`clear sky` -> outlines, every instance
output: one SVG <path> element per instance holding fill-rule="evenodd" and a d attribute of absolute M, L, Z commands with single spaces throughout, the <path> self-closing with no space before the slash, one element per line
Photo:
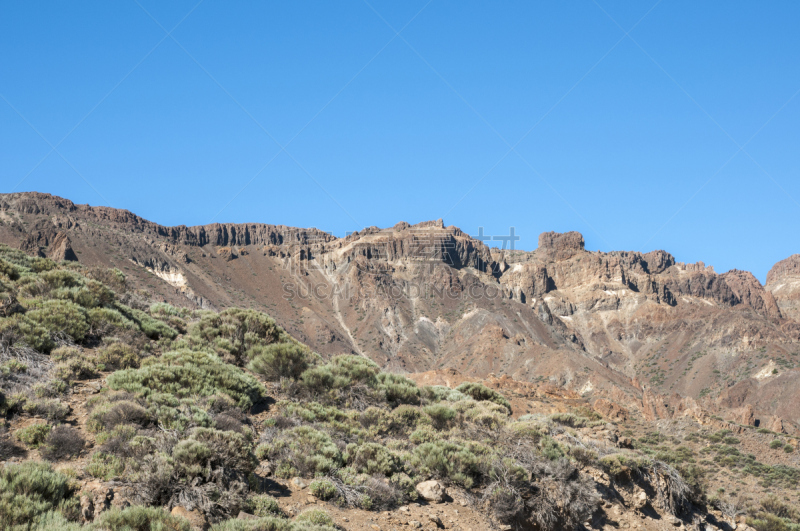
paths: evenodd
<path fill-rule="evenodd" d="M 0 192 L 35 190 L 64 196 L 76 202 L 125 208 L 161 224 L 204 224 L 212 221 L 260 222 L 322 228 L 340 236 L 358 228 L 441 218 L 471 234 L 503 235 L 515 226 L 518 248 L 534 249 L 541 231 L 581 231 L 590 250 L 669 250 L 679 261 L 705 261 L 721 272 L 733 268 L 752 270 L 763 282 L 772 263 L 800 251 L 800 30 L 800 5 L 796 2 L 596 1 L 538 2 L 471 2 L 450 0 L 274 2 L 173 1 L 2 2 L 0 14 Z"/>

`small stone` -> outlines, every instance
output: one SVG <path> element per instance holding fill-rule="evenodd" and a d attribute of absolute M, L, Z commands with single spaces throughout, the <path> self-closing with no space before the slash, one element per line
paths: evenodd
<path fill-rule="evenodd" d="M 296 477 L 291 479 L 291 484 L 300 489 L 304 489 L 307 486 L 305 482 L 302 478 Z"/>
<path fill-rule="evenodd" d="M 412 520 L 408 522 L 408 525 L 413 528 L 417 528 L 417 529 L 422 527 L 422 523 L 418 521 L 414 520 Z"/>
<path fill-rule="evenodd" d="M 431 514 L 429 514 L 428 517 L 429 521 L 430 521 L 440 527 L 444 526 L 441 520 L 438 516 Z"/>

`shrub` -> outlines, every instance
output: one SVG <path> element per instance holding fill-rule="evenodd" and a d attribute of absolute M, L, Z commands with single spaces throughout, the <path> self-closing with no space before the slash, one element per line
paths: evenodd
<path fill-rule="evenodd" d="M 312 495 L 322 500 L 328 500 L 334 497 L 337 492 L 335 485 L 328 478 L 321 478 L 310 482 L 309 489 Z"/>
<path fill-rule="evenodd" d="M 78 455 L 83 449 L 85 442 L 79 431 L 71 426 L 65 425 L 60 425 L 53 428 L 46 437 L 43 445 L 40 449 L 40 453 L 44 459 L 51 461 L 59 460 Z"/>
<path fill-rule="evenodd" d="M 760 501 L 763 510 L 776 516 L 797 521 L 800 520 L 800 508 L 793 507 L 782 501 L 776 495 L 770 495 Z"/>
<path fill-rule="evenodd" d="M 512 410 L 510 402 L 499 393 L 479 383 L 465 382 L 454 389 L 457 391 L 471 397 L 476 400 L 481 401 L 489 401 L 500 405 L 507 409 L 508 413 L 511 414 Z"/>
<path fill-rule="evenodd" d="M 390 476 L 401 468 L 400 460 L 391 452 L 382 445 L 375 443 L 364 443 L 355 450 L 352 460 L 352 465 L 357 471 L 371 476 L 377 474 L 384 476 Z"/>
<path fill-rule="evenodd" d="M 307 348 L 295 343 L 279 343 L 265 346 L 259 346 L 251 349 L 255 354 L 248 368 L 254 372 L 260 374 L 270 381 L 276 381 L 282 378 L 298 379 L 303 372 L 309 367 L 310 354 Z"/>
<path fill-rule="evenodd" d="M 791 526 L 783 519 L 770 513 L 760 513 L 757 518 L 747 518 L 746 522 L 748 526 L 750 526 L 756 529 L 756 531 L 794 531 L 795 526 Z"/>
<path fill-rule="evenodd" d="M 419 408 L 408 405 L 400 405 L 391 412 L 392 424 L 397 427 L 404 429 L 415 427 L 422 414 Z"/>
<path fill-rule="evenodd" d="M 316 509 L 311 509 L 302 513 L 295 518 L 295 522 L 304 523 L 321 526 L 333 526 L 334 523 L 331 517 L 324 511 Z"/>
<path fill-rule="evenodd" d="M 168 352 L 159 358 L 146 358 L 139 369 L 129 369 L 116 372 L 108 377 L 108 384 L 111 389 L 125 390 L 148 399 L 159 399 L 158 395 L 165 394 L 180 398 L 200 397 L 218 395 L 228 395 L 242 409 L 248 408 L 265 396 L 266 391 L 261 384 L 238 368 L 228 364 L 211 354 L 186 350 Z"/>
<path fill-rule="evenodd" d="M 424 473 L 432 474 L 442 479 L 448 480 L 458 485 L 468 488 L 472 486 L 478 473 L 479 460 L 475 454 L 466 447 L 458 443 L 446 441 L 435 441 L 421 444 L 413 450 L 409 463 Z"/>
<path fill-rule="evenodd" d="M 12 457 L 25 455 L 25 451 L 21 447 L 17 446 L 9 435 L 5 426 L 0 425 L 0 461 L 5 461 Z"/>
<path fill-rule="evenodd" d="M 32 531 L 85 531 L 86 528 L 80 524 L 68 521 L 61 512 L 55 511 L 49 511 L 37 517 L 31 522 L 32 526 Z"/>
<path fill-rule="evenodd" d="M 29 347 L 40 352 L 48 353 L 55 346 L 49 330 L 37 322 L 29 318 L 28 315 L 16 314 L 6 318 L 0 319 L 0 337 L 4 343 L 10 347 L 20 345 Z"/>
<path fill-rule="evenodd" d="M 86 319 L 86 312 L 84 308 L 70 301 L 53 299 L 42 301 L 36 309 L 28 311 L 24 316 L 47 330 L 52 334 L 63 334 L 78 342 L 82 342 L 89 328 Z"/>
<path fill-rule="evenodd" d="M 114 308 L 121 313 L 127 320 L 134 322 L 145 335 L 152 339 L 166 338 L 173 339 L 178 335 L 177 331 L 161 321 L 152 317 L 143 311 L 127 307 L 127 306 L 117 303 Z"/>
<path fill-rule="evenodd" d="M 244 520 L 236 518 L 224 521 L 216 524 L 211 527 L 211 531 L 305 531 L 306 527 L 294 525 L 287 520 L 273 517 L 264 517 L 260 518 Z M 331 528 L 317 528 L 313 531 L 326 531 Z"/>
<path fill-rule="evenodd" d="M 538 463 L 534 468 L 533 473 L 537 480 L 537 488 L 527 504 L 530 510 L 530 520 L 544 530 L 553 529 L 570 529 L 577 528 L 594 510 L 600 497 L 591 478 L 581 475 L 572 463 L 565 458 L 554 462 L 546 462 Z"/>
<path fill-rule="evenodd" d="M 779 439 L 775 439 L 770 442 L 769 447 L 772 449 L 777 449 L 782 447 L 783 446 L 783 442 Z"/>
<path fill-rule="evenodd" d="M 199 321 L 190 326 L 189 333 L 194 340 L 212 346 L 218 353 L 231 355 L 235 361 L 240 362 L 251 357 L 249 353 L 252 348 L 258 346 L 262 347 L 274 343 L 292 343 L 293 339 L 267 314 L 249 309 L 230 308 L 218 313 L 209 312 L 204 314 Z"/>
<path fill-rule="evenodd" d="M 65 420 L 70 411 L 70 406 L 62 400 L 56 399 L 38 399 L 40 400 L 28 401 L 24 404 L 23 409 L 26 413 L 43 417 L 52 422 Z"/>
<path fill-rule="evenodd" d="M 339 449 L 328 434 L 317 430 L 309 426 L 299 426 L 283 431 L 260 449 L 259 453 L 277 464 L 276 474 L 282 477 L 291 477 L 297 475 L 305 477 L 312 477 L 318 474 L 325 474 L 342 465 L 342 456 Z"/>
<path fill-rule="evenodd" d="M 428 425 L 422 425 L 411 433 L 409 436 L 410 441 L 415 444 L 420 444 L 437 440 L 440 438 L 440 434 L 434 430 L 432 426 Z"/>
<path fill-rule="evenodd" d="M 426 406 L 423 410 L 430 418 L 433 425 L 436 429 L 441 430 L 447 427 L 452 420 L 456 418 L 456 411 L 453 409 L 442 404 L 433 404 L 435 405 Z"/>
<path fill-rule="evenodd" d="M 105 452 L 100 451 L 93 454 L 90 461 L 85 470 L 92 476 L 100 479 L 109 480 L 119 476 L 125 471 L 125 463 L 122 458 Z"/>
<path fill-rule="evenodd" d="M 19 279 L 19 273 L 16 267 L 11 263 L 1 258 L 0 259 L 0 275 L 4 275 L 8 279 L 13 281 Z"/>
<path fill-rule="evenodd" d="M 415 405 L 420 403 L 420 391 L 415 382 L 401 375 L 381 372 L 377 376 L 378 384 L 378 388 L 383 391 L 386 401 L 392 404 L 413 404 Z"/>
<path fill-rule="evenodd" d="M 240 475 L 245 477 L 255 469 L 256 464 L 250 451 L 250 445 L 246 438 L 238 433 L 207 428 L 194 428 L 187 439 L 181 441 L 173 448 L 172 455 L 178 469 L 182 471 L 187 478 L 199 475 L 208 475 L 215 469 L 238 471 Z"/>
<path fill-rule="evenodd" d="M 246 502 L 246 509 L 252 514 L 259 517 L 265 517 L 270 516 L 285 517 L 284 512 L 281 510 L 277 501 L 274 497 L 264 494 L 258 494 L 248 498 Z M 312 493 L 314 495 L 321 498 L 322 497 L 313 492 L 314 481 L 311 485 Z"/>
<path fill-rule="evenodd" d="M 20 441 L 31 448 L 38 448 L 45 440 L 51 429 L 51 426 L 45 423 L 36 423 L 20 429 L 15 432 L 15 434 Z"/>
<path fill-rule="evenodd" d="M 149 412 L 139 404 L 135 402 L 127 400 L 120 400 L 114 402 L 105 404 L 101 407 L 96 408 L 92 413 L 89 419 L 88 426 L 94 431 L 110 430 L 118 425 L 125 424 L 130 424 L 142 427 L 147 427 L 153 420 Z"/>
<path fill-rule="evenodd" d="M 165 509 L 158 507 L 129 506 L 123 509 L 115 507 L 100 514 L 97 522 L 100 528 L 109 531 L 191 531 L 191 527 L 187 519 L 169 514 Z"/>
<path fill-rule="evenodd" d="M 84 355 L 79 352 L 76 356 L 68 358 L 56 365 L 54 376 L 58 379 L 68 382 L 75 380 L 82 380 L 94 378 L 98 376 L 94 362 Z M 55 349 L 57 351 L 62 349 Z"/>
<path fill-rule="evenodd" d="M 783 448 L 784 452 L 787 453 L 791 453 L 794 451 L 794 447 L 790 444 L 786 444 Z"/>
<path fill-rule="evenodd" d="M 109 371 L 132 368 L 138 368 L 140 363 L 140 356 L 131 346 L 121 343 L 116 342 L 103 347 L 99 352 L 97 358 L 97 362 L 103 366 L 103 370 Z"/>
<path fill-rule="evenodd" d="M 0 468 L 0 523 L 11 528 L 17 525 L 24 526 L 50 511 L 57 510 L 68 516 L 74 515 L 78 500 L 71 498 L 73 489 L 68 478 L 62 474 L 54 471 L 47 463 L 27 462 L 20 464 L 7 464 Z"/>

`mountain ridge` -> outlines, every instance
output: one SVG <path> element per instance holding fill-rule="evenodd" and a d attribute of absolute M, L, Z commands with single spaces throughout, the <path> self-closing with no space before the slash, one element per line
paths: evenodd
<path fill-rule="evenodd" d="M 800 378 L 795 357 L 800 336 L 800 256 L 795 255 L 775 264 L 763 286 L 752 273 L 735 269 L 719 274 L 702 262 L 686 265 L 664 250 L 588 252 L 580 233 L 542 233 L 536 251 L 512 251 L 493 248 L 440 220 L 411 225 L 403 221 L 387 229 L 369 227 L 339 239 L 323 231 L 257 223 L 165 227 L 124 210 L 75 204 L 60 197 L 37 193 L 0 194 L 0 241 L 34 254 L 123 269 L 135 284 L 173 304 L 220 309 L 235 305 L 265 308 L 291 333 L 325 356 L 345 352 L 363 354 L 390 370 L 413 373 L 445 368 L 480 377 L 501 373 L 522 381 L 548 380 L 595 399 L 626 395 L 641 405 L 648 391 L 664 397 L 674 412 L 686 398 L 733 418 L 746 403 L 756 409 L 752 421 L 779 418 L 789 429 L 800 421 Z"/>

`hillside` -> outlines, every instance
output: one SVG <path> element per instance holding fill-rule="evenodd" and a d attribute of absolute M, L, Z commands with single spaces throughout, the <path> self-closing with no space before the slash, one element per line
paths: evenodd
<path fill-rule="evenodd" d="M 130 285 L 121 270 L 87 267 L 73 261 L 55 262 L 0 245 L 0 289 L 4 303 L 0 326 L 0 411 L 6 419 L 0 430 L 0 526 L 14 530 L 114 530 L 314 531 L 396 529 L 614 529 L 618 528 L 791 529 L 800 519 L 797 509 L 800 470 L 793 466 L 798 439 L 761 429 L 728 423 L 717 417 L 650 422 L 607 400 L 590 401 L 551 382 L 520 382 L 503 375 L 478 383 L 450 368 L 407 376 L 384 372 L 366 357 L 344 354 L 325 359 L 282 329 L 269 315 L 252 309 L 190 310 L 151 300 Z"/>
<path fill-rule="evenodd" d="M 798 290 L 800 263 L 796 255 L 776 264 L 763 287 L 751 273 L 735 270 L 720 274 L 703 264 L 680 264 L 667 252 L 586 252 L 581 234 L 543 233 L 536 251 L 498 251 L 441 222 L 399 223 L 390 229 L 369 228 L 341 239 L 318 230 L 259 224 L 163 227 L 123 210 L 81 205 L 48 194 L 22 193 L 0 196 L 0 241 L 30 254 L 77 261 L 85 266 L 116 267 L 126 274 L 129 284 L 148 296 L 180 307 L 218 309 L 244 307 L 267 311 L 289 333 L 324 356 L 345 353 L 365 355 L 387 370 L 408 373 L 450 368 L 479 379 L 494 374 L 530 382 L 545 380 L 570 389 L 591 400 L 605 398 L 654 419 L 681 416 L 698 408 L 739 423 L 794 433 L 800 417 Z"/>

